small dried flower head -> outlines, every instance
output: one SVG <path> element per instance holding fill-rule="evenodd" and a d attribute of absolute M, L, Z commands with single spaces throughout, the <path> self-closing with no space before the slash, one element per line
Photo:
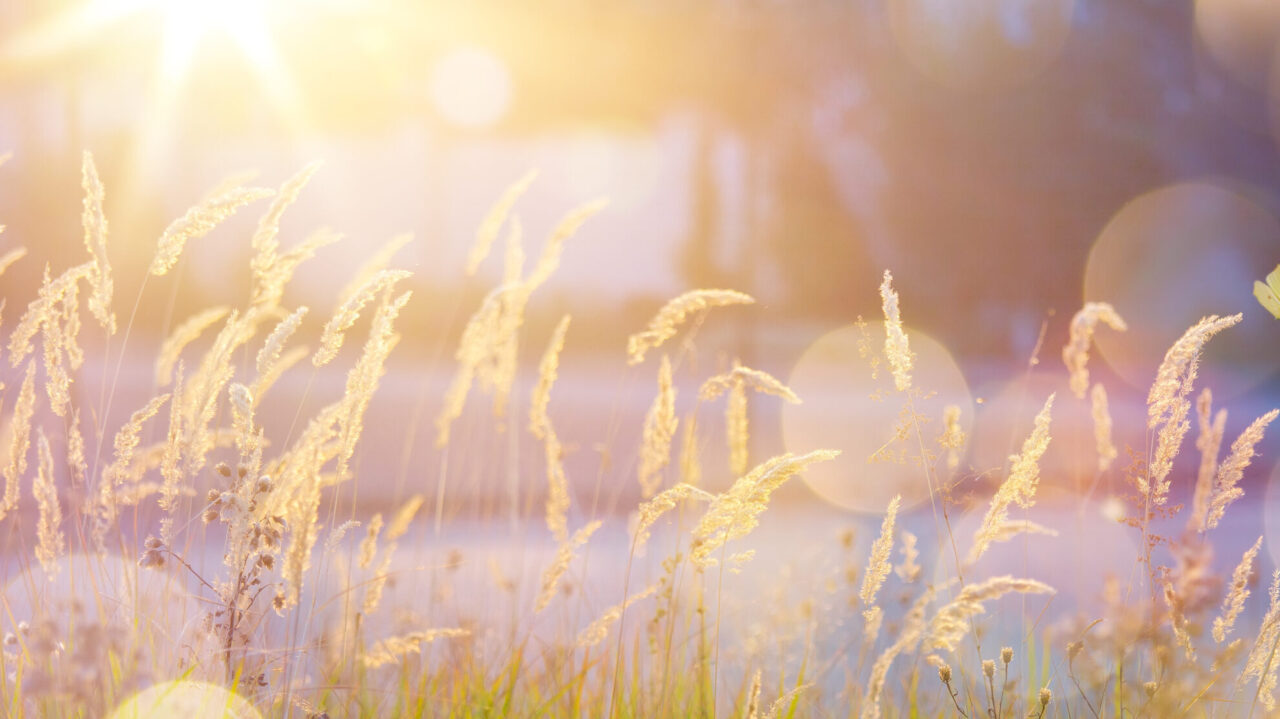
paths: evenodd
<path fill-rule="evenodd" d="M 1143 688 L 1146 695 L 1149 699 L 1153 697 L 1156 692 L 1158 688 L 1158 683 L 1154 681 L 1149 681 L 1143 684 Z"/>
<path fill-rule="evenodd" d="M 1048 705 L 1052 697 L 1052 693 L 1048 687 L 1045 687 L 1040 690 L 1039 698 L 1041 706 L 1044 707 Z"/>
<path fill-rule="evenodd" d="M 144 547 L 149 550 L 159 550 L 163 545 L 162 540 L 150 535 L 144 543 Z"/>
<path fill-rule="evenodd" d="M 1069 661 L 1074 660 L 1077 655 L 1083 650 L 1083 641 L 1072 641 L 1067 646 L 1067 654 Z"/>
<path fill-rule="evenodd" d="M 1003 647 L 1001 651 L 1001 660 L 1003 664 L 1008 665 L 1012 661 L 1013 655 L 1013 649 L 1010 647 Z"/>
<path fill-rule="evenodd" d="M 5 646 L 15 646 L 18 642 L 17 636 L 13 633 L 6 633 L 3 640 Z"/>
<path fill-rule="evenodd" d="M 939 679 L 945 684 L 949 684 L 952 677 L 952 669 L 948 664 L 942 663 L 938 668 Z"/>
<path fill-rule="evenodd" d="M 258 481 L 256 487 L 256 491 L 259 493 L 266 493 L 270 492 L 273 486 L 271 478 L 264 474 Z"/>
<path fill-rule="evenodd" d="M 155 549 L 149 549 L 142 554 L 138 563 L 141 568 L 158 568 L 163 566 L 165 562 L 163 554 Z"/>
<path fill-rule="evenodd" d="M 220 462 L 215 468 L 216 472 L 222 476 L 228 478 L 231 476 L 231 469 L 229 465 L 225 462 Z"/>
<path fill-rule="evenodd" d="M 993 678 L 995 671 L 995 662 L 992 660 L 984 660 L 982 666 L 982 670 L 985 677 L 989 679 Z"/>

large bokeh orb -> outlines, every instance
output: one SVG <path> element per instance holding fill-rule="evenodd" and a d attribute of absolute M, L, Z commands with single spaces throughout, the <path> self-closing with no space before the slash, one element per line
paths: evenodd
<path fill-rule="evenodd" d="M 109 715 L 109 719 L 261 719 L 261 714 L 245 699 L 219 686 L 205 682 L 189 681 L 175 681 L 155 685 L 129 698 Z"/>
<path fill-rule="evenodd" d="M 1241 187 L 1209 182 L 1193 182 L 1164 187 L 1135 198 L 1120 209 L 1101 232 L 1089 254 L 1084 281 L 1084 301 L 1110 301 L 1129 324 L 1128 332 L 1099 331 L 1094 340 L 1101 356 L 1133 387 L 1148 390 L 1166 350 L 1191 326 L 1206 315 L 1244 313 L 1244 322 L 1219 334 L 1209 342 L 1203 356 L 1197 387 L 1212 386 L 1217 400 L 1224 401 L 1250 390 L 1275 370 L 1280 352 L 1280 325 L 1253 297 L 1253 284 L 1280 263 L 1280 223 Z"/>
<path fill-rule="evenodd" d="M 919 331 L 907 330 L 911 349 L 916 354 L 912 385 L 919 390 L 910 408 L 923 419 L 919 438 L 913 432 L 907 440 L 895 440 L 896 428 L 901 424 L 908 396 L 895 390 L 888 368 L 882 362 L 875 376 L 859 345 L 876 354 L 882 353 L 884 335 L 882 323 L 876 321 L 865 326 L 866 335 L 853 324 L 825 334 L 808 347 L 792 369 L 788 382 L 804 403 L 782 407 L 783 438 L 788 451 L 800 453 L 819 448 L 840 449 L 843 454 L 833 461 L 815 464 L 807 469 L 803 479 L 818 496 L 837 506 L 864 513 L 882 514 L 894 495 L 902 495 L 903 509 L 929 500 L 930 482 L 918 460 L 922 441 L 925 450 L 938 456 L 933 481 L 946 478 L 946 451 L 937 444 L 942 433 L 944 408 L 948 405 L 959 406 L 962 430 L 969 434 L 973 418 L 973 403 L 967 382 L 948 350 L 935 340 Z M 871 459 L 885 446 L 898 459 Z"/>

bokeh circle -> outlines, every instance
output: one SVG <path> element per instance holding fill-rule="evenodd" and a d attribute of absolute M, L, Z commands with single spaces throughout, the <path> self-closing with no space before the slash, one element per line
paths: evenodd
<path fill-rule="evenodd" d="M 245 699 L 219 686 L 205 682 L 182 680 L 155 685 L 132 696 L 119 706 L 109 715 L 109 719 L 261 719 L 261 714 Z"/>
<path fill-rule="evenodd" d="M 1134 388 L 1148 389 L 1166 350 L 1191 326 L 1204 316 L 1244 313 L 1244 322 L 1212 338 L 1203 354 L 1198 386 L 1211 386 L 1219 399 L 1229 399 L 1249 390 L 1275 370 L 1280 352 L 1280 334 L 1274 320 L 1253 297 L 1253 285 L 1280 262 L 1280 225 L 1273 215 L 1249 197 L 1245 188 L 1210 182 L 1192 182 L 1163 187 L 1133 199 L 1116 213 L 1100 234 L 1090 252 L 1084 278 L 1084 300 L 1111 302 L 1130 327 L 1127 332 L 1099 331 L 1094 344 L 1107 363 Z"/>
<path fill-rule="evenodd" d="M 828 503 L 861 513 L 882 514 L 893 496 L 901 494 L 904 509 L 928 500 L 930 483 L 918 461 L 920 443 L 914 435 L 905 440 L 895 440 L 895 431 L 902 421 L 908 395 L 896 391 L 888 368 L 882 361 L 874 374 L 861 349 L 878 356 L 884 344 L 883 324 L 876 322 L 865 326 L 865 333 L 853 324 L 822 335 L 805 350 L 791 371 L 788 383 L 804 403 L 782 407 L 783 438 L 788 451 L 804 452 L 819 448 L 840 449 L 843 454 L 834 461 L 816 464 L 807 469 L 804 478 L 809 487 Z M 960 424 L 966 435 L 972 430 L 973 402 L 966 379 L 946 347 L 919 331 L 907 330 L 910 346 L 916 355 L 912 386 L 919 389 L 911 408 L 922 418 L 921 433 L 925 450 L 939 456 L 934 464 L 945 477 L 947 461 L 937 439 L 942 435 L 944 407 L 954 404 L 960 408 Z M 870 460 L 877 451 L 887 446 L 895 459 Z"/>

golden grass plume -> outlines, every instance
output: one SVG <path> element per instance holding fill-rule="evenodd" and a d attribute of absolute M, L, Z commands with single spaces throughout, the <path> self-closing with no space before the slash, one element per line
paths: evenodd
<path fill-rule="evenodd" d="M 914 361 L 914 353 L 910 350 L 908 337 L 904 331 L 900 315 L 899 298 L 892 285 L 892 275 L 886 268 L 880 288 L 885 331 L 884 354 L 890 366 L 896 389 L 901 392 L 911 388 L 911 373 Z"/>
<path fill-rule="evenodd" d="M 1020 453 L 1011 458 L 1011 468 L 1008 476 L 998 489 L 981 524 L 976 532 L 966 563 L 973 565 L 992 543 L 1011 536 L 1006 530 L 1009 507 L 1014 504 L 1026 508 L 1033 506 L 1040 475 L 1039 462 L 1049 445 L 1051 439 L 1049 431 L 1054 394 L 1050 394 L 1042 408 L 1035 418 L 1033 431 L 1024 442 Z"/>
<path fill-rule="evenodd" d="M 1062 358 L 1069 371 L 1069 386 L 1073 394 L 1079 399 L 1083 399 L 1089 386 L 1089 375 L 1087 365 L 1091 343 L 1097 327 L 1100 322 L 1117 331 L 1127 331 L 1127 325 L 1116 311 L 1113 306 L 1105 302 L 1088 302 L 1073 316 L 1069 329 L 1069 340 L 1062 350 Z"/>
<path fill-rule="evenodd" d="M 629 336 L 627 349 L 628 364 L 635 365 L 643 361 L 647 352 L 660 346 L 667 340 L 674 336 L 683 322 L 692 314 L 713 308 L 739 304 L 751 304 L 755 302 L 754 298 L 744 293 L 732 290 L 716 289 L 697 289 L 682 294 L 667 302 L 651 320 L 644 331 Z"/>

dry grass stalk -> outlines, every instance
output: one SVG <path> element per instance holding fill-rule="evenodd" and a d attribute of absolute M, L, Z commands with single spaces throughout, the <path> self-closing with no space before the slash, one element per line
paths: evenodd
<path fill-rule="evenodd" d="M 941 608 L 931 621 L 925 644 L 924 651 L 943 649 L 954 652 L 960 641 L 969 630 L 971 617 L 984 611 L 983 603 L 996 599 L 1008 593 L 1035 594 L 1055 594 L 1057 590 L 1037 580 L 998 576 L 982 582 L 965 586 L 951 602 Z"/>
<path fill-rule="evenodd" d="M 679 502 L 689 498 L 695 498 L 713 501 L 716 496 L 689 484 L 681 483 L 663 491 L 638 507 L 637 522 L 633 532 L 633 550 L 638 553 L 642 550 L 650 537 L 652 527 L 661 516 L 676 506 Z"/>
<path fill-rule="evenodd" d="M 332 529 L 326 542 L 326 549 L 333 552 L 340 544 L 342 540 L 348 532 L 361 526 L 361 522 L 357 520 L 347 520 L 337 527 Z"/>
<path fill-rule="evenodd" d="M 702 473 L 700 451 L 697 435 L 696 414 L 692 412 L 685 416 L 680 461 L 680 481 L 695 487 L 701 485 Z"/>
<path fill-rule="evenodd" d="M 596 200 L 575 208 L 566 214 L 554 228 L 545 245 L 537 263 L 524 282 L 529 292 L 543 284 L 558 267 L 564 244 L 575 234 L 588 219 L 604 209 L 608 203 L 603 200 Z"/>
<path fill-rule="evenodd" d="M 544 439 L 549 425 L 548 409 L 550 398 L 550 391 L 557 377 L 560 355 L 563 349 L 565 340 L 571 317 L 566 314 L 561 319 L 555 329 L 539 364 L 539 379 L 532 393 L 530 405 L 530 422 L 529 427 L 532 434 L 539 439 Z"/>
<path fill-rule="evenodd" d="M 741 383 L 735 383 L 730 387 L 725 410 L 726 435 L 729 451 L 729 466 L 732 473 L 740 476 L 746 472 L 749 464 L 749 418 L 745 385 Z"/>
<path fill-rule="evenodd" d="M 643 361 L 647 352 L 658 347 L 677 333 L 679 327 L 690 315 L 716 307 L 741 304 L 752 304 L 756 300 L 747 294 L 731 290 L 711 289 L 697 289 L 685 293 L 667 302 L 651 320 L 644 331 L 631 335 L 628 339 L 628 364 L 635 365 Z"/>
<path fill-rule="evenodd" d="M 31 342 L 37 332 L 41 334 L 44 366 L 47 377 L 45 388 L 52 410 L 60 417 L 64 416 L 70 397 L 71 379 L 68 369 L 77 369 L 83 361 L 83 354 L 76 342 L 79 327 L 78 304 L 78 282 L 87 278 L 92 270 L 92 263 L 85 263 L 68 269 L 53 280 L 47 265 L 37 299 L 30 303 L 19 324 L 11 334 L 9 343 L 10 363 L 14 368 L 33 351 Z"/>
<path fill-rule="evenodd" d="M 235 433 L 237 449 L 242 457 L 247 457 L 260 452 L 262 447 L 262 438 L 254 423 L 254 409 L 256 405 L 256 400 L 248 387 L 239 383 L 232 383 L 227 391 L 231 408 L 232 428 Z"/>
<path fill-rule="evenodd" d="M 492 290 L 468 320 L 455 356 L 458 362 L 458 369 L 444 399 L 443 407 L 436 420 L 438 447 L 448 445 L 451 425 L 462 413 L 472 384 L 478 382 L 483 390 L 492 393 L 494 401 L 493 409 L 495 416 L 503 417 L 517 369 L 519 330 L 523 322 L 525 308 L 533 291 L 547 280 L 558 266 L 563 244 L 589 216 L 603 207 L 603 203 L 593 203 L 571 211 L 553 231 L 536 266 L 529 276 L 518 282 L 508 282 Z"/>
<path fill-rule="evenodd" d="M 539 382 L 534 391 L 530 411 L 530 431 L 543 440 L 545 465 L 548 483 L 548 493 L 545 505 L 545 518 L 548 528 L 558 543 L 563 546 L 568 540 L 568 528 L 567 517 L 570 501 L 568 482 L 563 463 L 563 448 L 550 421 L 547 409 L 549 404 L 551 387 L 555 380 L 559 356 L 569 324 L 569 316 L 565 315 L 560 322 L 541 361 Z"/>
<path fill-rule="evenodd" d="M 534 612 L 540 612 L 546 608 L 554 597 L 562 577 L 567 571 L 573 559 L 575 551 L 587 542 L 592 534 L 602 526 L 602 521 L 596 520 L 581 528 L 568 540 L 560 542 L 557 548 L 555 559 L 543 572 L 540 592 L 536 601 Z"/>
<path fill-rule="evenodd" d="M 88 468 L 85 452 L 85 443 L 80 427 L 80 419 L 79 410 L 75 409 L 72 414 L 68 423 L 66 445 L 67 463 L 70 485 L 73 489 L 81 489 L 85 484 Z"/>
<path fill-rule="evenodd" d="M 282 254 L 270 256 L 266 271 L 255 275 L 255 283 L 252 293 L 252 307 L 272 313 L 281 305 L 285 288 L 300 265 L 304 262 L 314 257 L 318 250 L 341 241 L 344 236 L 331 230 L 323 228 L 310 234 L 300 243 Z M 268 262 L 265 258 L 260 262 Z M 336 304 L 344 304 L 344 300 Z"/>
<path fill-rule="evenodd" d="M 38 448 L 38 471 L 33 484 L 32 493 L 37 503 L 39 514 L 37 526 L 37 545 L 35 551 L 36 557 L 46 572 L 52 575 L 57 567 L 57 561 L 66 551 L 66 543 L 61 528 L 62 516 L 58 496 L 52 453 L 47 439 L 43 431 L 39 429 L 37 442 Z"/>
<path fill-rule="evenodd" d="M 139 478 L 132 474 L 134 455 L 139 443 L 143 424 L 155 415 L 170 398 L 171 394 L 163 394 L 152 398 L 146 405 L 132 413 L 128 422 L 117 431 L 113 444 L 115 452 L 114 460 L 104 471 L 99 481 L 97 497 L 94 508 L 95 520 L 92 530 L 93 543 L 99 552 L 105 551 L 105 536 L 115 521 L 119 500 L 119 488 Z"/>
<path fill-rule="evenodd" d="M 1270 712 L 1277 708 L 1274 693 L 1277 683 L 1277 669 L 1280 665 L 1280 657 L 1277 657 L 1277 645 L 1280 641 L 1280 570 L 1276 570 L 1273 576 L 1273 581 L 1269 592 L 1270 604 L 1260 626 L 1252 648 L 1245 663 L 1245 668 L 1238 680 L 1241 684 L 1255 677 L 1258 681 L 1257 697 Z"/>
<path fill-rule="evenodd" d="M 1153 428 L 1167 421 L 1172 414 L 1184 384 L 1184 377 L 1193 369 L 1193 365 L 1207 341 L 1219 332 L 1236 324 L 1243 319 L 1242 313 L 1233 316 L 1223 317 L 1212 315 L 1204 318 L 1185 332 L 1167 351 L 1148 396 L 1148 428 Z"/>
<path fill-rule="evenodd" d="M 396 546 L 389 546 L 384 550 L 381 564 L 375 569 L 373 578 L 366 585 L 365 595 L 361 607 L 361 613 L 365 616 L 372 616 L 380 604 L 385 589 L 390 578 L 390 566 Z"/>
<path fill-rule="evenodd" d="M 1199 432 L 1195 445 L 1202 455 L 1193 496 L 1192 511 L 1188 523 L 1189 531 L 1197 532 L 1204 531 L 1218 465 L 1217 461 L 1225 433 L 1227 410 L 1221 409 L 1214 415 L 1212 411 L 1212 393 L 1210 388 L 1205 387 L 1197 399 L 1197 408 Z"/>
<path fill-rule="evenodd" d="M 304 345 L 285 351 L 277 362 L 272 364 L 267 374 L 261 375 L 255 378 L 252 388 L 255 400 L 261 403 L 262 399 L 275 384 L 278 379 L 285 373 L 310 355 L 310 348 Z"/>
<path fill-rule="evenodd" d="M 1098 472 L 1105 472 L 1118 455 L 1117 449 L 1114 445 L 1112 437 L 1113 424 L 1109 409 L 1108 397 L 1104 386 L 1100 383 L 1095 383 L 1091 391 L 1091 414 L 1094 428 L 1095 444 L 1098 457 Z"/>
<path fill-rule="evenodd" d="M 90 262 L 67 271 L 57 281 L 51 281 L 47 265 L 41 292 L 45 304 L 42 311 L 44 316 L 40 324 L 44 364 L 46 375 L 45 387 L 52 411 L 60 417 L 65 417 L 66 410 L 70 402 L 71 378 L 69 371 L 78 368 L 83 361 L 83 354 L 76 343 L 79 328 L 78 281 L 89 276 L 92 266 Z"/>
<path fill-rule="evenodd" d="M 338 294 L 338 306 L 344 303 L 350 298 L 371 278 L 378 273 L 389 268 L 391 262 L 400 251 L 414 240 L 414 235 L 410 233 L 403 233 L 394 236 L 378 249 L 358 270 Z"/>
<path fill-rule="evenodd" d="M 763 715 L 763 719 L 773 719 L 783 715 L 783 713 L 797 698 L 801 694 L 813 687 L 813 683 L 804 683 L 796 686 L 783 693 L 773 702 Z"/>
<path fill-rule="evenodd" d="M 1011 467 L 1009 475 L 996 492 L 981 525 L 975 533 L 974 542 L 966 560 L 966 564 L 974 564 L 992 543 L 1008 536 L 1005 528 L 1008 523 L 1008 511 L 1012 503 L 1027 509 L 1033 505 L 1039 479 L 1039 461 L 1050 443 L 1049 429 L 1053 402 L 1056 395 L 1051 394 L 1036 417 L 1032 433 L 1024 442 L 1020 453 L 1011 458 Z"/>
<path fill-rule="evenodd" d="M 1184 599 L 1166 579 L 1162 584 L 1162 594 L 1168 610 L 1171 629 L 1178 646 L 1182 648 L 1188 661 L 1193 662 L 1197 659 L 1188 630 L 1188 621 L 1186 616 Z"/>
<path fill-rule="evenodd" d="M 859 595 L 864 608 L 864 619 L 869 614 L 875 603 L 876 595 L 892 570 L 891 560 L 896 518 L 901 502 L 901 496 L 897 495 L 890 501 L 886 514 L 882 522 L 881 533 L 873 544 L 864 573 Z"/>
<path fill-rule="evenodd" d="M 231 308 L 224 306 L 217 306 L 199 312 L 184 321 L 164 340 L 159 351 L 155 365 L 156 382 L 161 386 L 167 386 L 173 379 L 173 371 L 184 349 L 207 329 L 227 316 Z"/>
<path fill-rule="evenodd" d="M 263 383 L 269 378 L 278 376 L 275 372 L 276 365 L 280 362 L 284 347 L 300 326 L 303 319 L 309 310 L 305 305 L 299 308 L 280 321 L 268 336 L 256 357 L 255 365 L 257 376 L 251 389 L 256 400 L 260 400 L 259 396 L 264 390 Z"/>
<path fill-rule="evenodd" d="M 759 719 L 759 702 L 761 687 L 762 674 L 760 670 L 757 670 L 753 677 L 751 685 L 748 691 L 748 696 L 746 712 L 746 719 Z"/>
<path fill-rule="evenodd" d="M 467 276 L 474 275 L 479 266 L 488 255 L 493 243 L 497 238 L 510 211 L 518 200 L 527 190 L 537 176 L 536 171 L 530 171 L 506 189 L 480 223 L 475 240 L 469 252 L 465 269 Z"/>
<path fill-rule="evenodd" d="M 28 251 L 26 247 L 22 246 L 18 246 L 0 255 L 0 275 L 4 274 L 8 268 L 21 259 L 26 256 Z"/>
<path fill-rule="evenodd" d="M 693 530 L 693 542 L 690 558 L 696 565 L 705 567 L 714 565 L 717 561 L 714 556 L 728 541 L 748 535 L 758 525 L 758 517 L 767 507 L 772 493 L 784 482 L 802 471 L 812 463 L 834 459 L 841 453 L 835 450 L 818 450 L 799 456 L 788 453 L 774 457 L 760 464 L 748 474 L 736 480 L 730 488 L 716 497 Z"/>
<path fill-rule="evenodd" d="M 363 428 L 363 420 L 369 404 L 383 374 L 386 360 L 396 343 L 394 323 L 411 296 L 411 292 L 403 293 L 393 299 L 388 288 L 375 313 L 362 354 L 348 374 L 337 423 L 340 442 L 336 468 L 337 476 L 344 479 L 348 476 L 348 466 Z"/>
<path fill-rule="evenodd" d="M 170 520 L 175 507 L 175 501 L 184 482 L 182 459 L 184 431 L 183 399 L 184 393 L 185 365 L 179 362 L 170 410 L 169 423 L 160 466 L 163 480 L 159 504 L 160 508 L 170 513 Z M 163 539 L 167 544 L 171 538 L 163 535 Z"/>
<path fill-rule="evenodd" d="M 654 495 L 662 483 L 662 471 L 669 463 L 671 455 L 671 446 L 678 424 L 675 408 L 676 391 L 673 384 L 671 365 L 668 357 L 664 355 L 659 369 L 658 380 L 658 393 L 648 411 L 643 427 L 643 441 L 638 476 L 643 498 L 648 499 Z"/>
<path fill-rule="evenodd" d="M 255 285 L 260 288 L 274 284 L 272 275 L 277 268 L 279 226 L 285 210 L 294 203 L 319 167 L 319 163 L 311 163 L 283 183 L 274 196 L 266 213 L 260 219 L 249 244 L 253 253 L 250 263 L 250 270 L 255 279 Z"/>
<path fill-rule="evenodd" d="M 1223 600 L 1220 616 L 1215 619 L 1211 635 L 1217 643 L 1222 643 L 1231 631 L 1237 618 L 1243 610 L 1244 604 L 1251 592 L 1248 587 L 1249 579 L 1253 572 L 1253 565 L 1264 538 L 1260 536 L 1253 546 L 1244 553 L 1240 562 L 1234 570 L 1229 590 Z"/>
<path fill-rule="evenodd" d="M 1255 447 L 1262 439 L 1268 425 L 1280 414 L 1280 410 L 1273 409 L 1250 424 L 1234 441 L 1229 455 L 1218 468 L 1215 485 L 1205 522 L 1205 529 L 1211 529 L 1217 526 L 1227 507 L 1245 492 L 1238 486 L 1244 471 L 1250 464 L 1255 453 Z"/>
<path fill-rule="evenodd" d="M 901 545 L 902 563 L 895 567 L 894 572 L 903 583 L 913 583 L 919 579 L 922 574 L 923 569 L 917 562 L 919 555 L 917 545 L 918 539 L 916 535 L 906 530 L 901 530 L 902 547 Z"/>
<path fill-rule="evenodd" d="M 874 662 L 863 699 L 860 715 L 861 719 L 879 719 L 881 712 L 880 699 L 889 670 L 896 657 L 903 653 L 909 653 L 913 651 L 922 638 L 925 627 L 925 612 L 936 591 L 934 587 L 927 587 L 913 603 L 903 620 L 895 642 L 884 650 Z"/>
<path fill-rule="evenodd" d="M 801 400 L 790 388 L 768 373 L 740 365 L 736 362 L 730 371 L 715 376 L 705 381 L 699 391 L 699 400 L 710 401 L 731 390 L 735 385 L 743 385 L 757 392 L 781 397 L 791 403 L 800 404 Z"/>
<path fill-rule="evenodd" d="M 183 427 L 182 452 L 184 460 L 184 471 L 188 477 L 195 477 L 205 466 L 208 454 L 214 447 L 214 431 L 211 426 L 217 414 L 222 395 L 235 373 L 234 356 L 236 351 L 252 338 L 262 314 L 258 310 L 251 309 L 243 314 L 233 311 L 194 371 L 187 376 L 184 392 L 177 400 L 182 402 Z"/>
<path fill-rule="evenodd" d="M 344 334 L 358 319 L 360 311 L 378 294 L 392 289 L 398 282 L 411 276 L 410 272 L 402 270 L 383 270 L 374 275 L 349 299 L 338 307 L 333 316 L 326 324 L 322 332 L 321 346 L 312 357 L 312 362 L 315 367 L 321 367 L 334 359 L 343 342 Z"/>
<path fill-rule="evenodd" d="M 549 404 L 551 387 L 555 380 L 560 353 L 562 349 L 570 318 L 567 314 L 561 319 L 541 360 L 539 381 L 533 392 L 530 411 L 530 431 L 543 440 L 548 489 L 545 512 L 547 526 L 561 546 L 568 541 L 567 515 L 570 504 L 568 484 L 562 461 L 563 448 L 551 424 L 547 410 Z"/>
<path fill-rule="evenodd" d="M 1059 535 L 1058 531 L 1029 520 L 1015 520 L 1001 523 L 993 529 L 991 536 L 991 543 L 998 543 L 1010 540 L 1019 535 L 1032 534 L 1055 537 Z"/>
<path fill-rule="evenodd" d="M 610 627 L 621 619 L 623 613 L 628 607 L 653 595 L 659 588 L 660 584 L 655 584 L 627 598 L 621 603 L 609 609 L 587 627 L 579 633 L 576 644 L 578 648 L 589 648 L 598 644 L 607 637 Z"/>
<path fill-rule="evenodd" d="M 419 493 L 412 496 L 401 505 L 387 526 L 385 537 L 387 542 L 396 542 L 406 533 L 414 517 L 425 502 L 425 497 Z"/>
<path fill-rule="evenodd" d="M 377 549 L 377 542 L 379 534 L 383 526 L 383 519 L 381 513 L 377 513 L 370 519 L 365 538 L 361 541 L 358 565 L 361 569 L 367 569 L 373 562 Z"/>
<path fill-rule="evenodd" d="M 106 247 L 108 226 L 103 208 L 104 190 L 91 154 L 85 150 L 82 161 L 82 186 L 84 193 L 82 218 L 85 245 L 93 259 L 93 269 L 88 278 L 93 290 L 88 302 L 90 310 L 99 323 L 108 334 L 116 333 L 116 318 L 111 309 L 113 290 L 113 279 Z"/>
<path fill-rule="evenodd" d="M 943 418 L 943 431 L 938 440 L 939 444 L 947 450 L 947 467 L 949 472 L 953 472 L 959 467 L 961 451 L 964 447 L 967 438 L 961 424 L 961 408 L 956 405 L 948 405 L 944 407 Z"/>
<path fill-rule="evenodd" d="M 365 412 L 382 376 L 386 359 L 395 343 L 394 322 L 412 293 L 406 292 L 393 299 L 385 293 L 375 313 L 362 354 L 348 374 L 343 396 L 336 402 L 320 410 L 281 457 L 273 463 L 276 486 L 257 511 L 264 516 L 281 516 L 291 529 L 281 567 L 282 588 L 274 601 L 275 610 L 282 613 L 296 605 L 317 535 L 318 516 L 323 486 L 349 479 L 349 460 L 362 430 Z M 375 606 L 386 577 L 385 572 L 379 572 L 377 581 L 371 583 L 365 597 L 365 604 Z M 335 460 L 335 469 L 326 481 L 318 481 L 324 465 Z"/>
<path fill-rule="evenodd" d="M 726 434 L 730 457 L 730 470 L 738 475 L 746 472 L 749 460 L 749 423 L 746 391 L 748 387 L 758 392 L 779 396 L 797 405 L 802 401 L 790 388 L 766 372 L 742 366 L 735 360 L 733 368 L 729 371 L 713 377 L 704 382 L 699 391 L 699 400 L 710 401 L 727 392 L 729 396 L 726 406 Z"/>
<path fill-rule="evenodd" d="M 549 530 L 558 542 L 565 542 L 568 536 L 567 514 L 570 504 L 568 481 L 563 464 L 563 448 L 553 428 L 548 424 L 544 429 L 544 453 L 545 465 L 548 481 L 548 494 L 545 505 L 545 519 Z"/>
<path fill-rule="evenodd" d="M 133 462 L 134 453 L 140 441 L 140 436 L 143 424 L 156 415 L 160 408 L 170 399 L 171 395 L 166 393 L 152 398 L 144 406 L 133 413 L 128 422 L 117 431 L 114 440 L 115 459 L 104 472 L 104 486 L 116 486 L 128 482 L 131 478 L 129 470 Z"/>
<path fill-rule="evenodd" d="M 364 598 L 361 607 L 361 613 L 365 616 L 372 616 L 380 604 L 385 589 L 391 576 L 390 567 L 395 548 L 393 545 L 384 550 L 382 561 L 374 572 L 374 576 L 367 584 Z"/>
<path fill-rule="evenodd" d="M 1168 350 L 1159 368 L 1148 397 L 1148 428 L 1153 429 L 1160 425 L 1155 454 L 1148 467 L 1147 477 L 1138 477 L 1138 489 L 1156 505 L 1163 505 L 1167 500 L 1169 488 L 1168 476 L 1189 426 L 1188 416 L 1190 404 L 1187 398 L 1191 391 L 1197 371 L 1199 355 L 1207 341 L 1219 332 L 1239 322 L 1243 316 L 1239 314 L 1229 317 L 1208 316 L 1190 328 Z"/>
<path fill-rule="evenodd" d="M 23 382 L 15 404 L 10 423 L 10 440 L 8 457 L 4 469 L 5 484 L 3 502 L 0 506 L 0 519 L 16 509 L 20 495 L 20 483 L 27 469 L 27 456 L 30 446 L 30 433 L 35 404 L 34 377 L 34 361 L 28 363 Z"/>
<path fill-rule="evenodd" d="M 397 662 L 402 656 L 419 650 L 421 645 L 445 638 L 462 638 L 470 635 L 470 630 L 459 628 L 443 628 L 412 632 L 407 634 L 380 640 L 364 651 L 360 659 L 365 668 L 370 669 Z"/>
<path fill-rule="evenodd" d="M 493 329 L 492 341 L 487 350 L 487 355 L 479 366 L 478 379 L 482 388 L 493 395 L 493 412 L 496 417 L 503 417 L 516 374 L 519 344 L 519 328 L 523 325 L 525 311 L 532 289 L 526 282 L 502 285 L 509 289 L 500 295 L 500 311 Z"/>
<path fill-rule="evenodd" d="M 1089 375 L 1087 365 L 1092 339 L 1099 321 L 1117 331 L 1127 331 L 1127 325 L 1110 304 L 1103 302 L 1087 302 L 1074 316 L 1069 327 L 1069 340 L 1062 350 L 1062 358 L 1070 373 L 1069 386 L 1074 395 L 1082 400 L 1089 387 Z"/>
<path fill-rule="evenodd" d="M 888 362 L 894 379 L 895 386 L 898 391 L 907 391 L 911 385 L 911 372 L 914 360 L 914 356 L 909 347 L 909 342 L 901 321 L 898 295 L 892 286 L 892 276 L 889 270 L 885 270 L 880 290 L 885 331 L 884 355 Z"/>
<path fill-rule="evenodd" d="M 493 412 L 496 417 L 503 418 L 517 370 L 519 330 L 524 320 L 525 309 L 533 292 L 548 280 L 558 267 L 564 243 L 573 236 L 587 219 L 604 207 L 604 202 L 595 202 L 571 210 L 554 228 L 543 249 L 538 262 L 527 277 L 517 281 L 523 262 L 523 255 L 519 245 L 520 231 L 518 223 L 514 223 L 509 241 L 505 273 L 506 281 L 503 287 L 508 289 L 500 294 L 500 311 L 492 331 L 484 360 L 479 365 L 478 378 L 482 387 L 493 394 Z"/>
<path fill-rule="evenodd" d="M 177 262 L 185 246 L 186 242 L 203 237 L 245 205 L 272 195 L 274 191 L 264 188 L 235 188 L 210 198 L 205 199 L 167 227 L 159 240 L 156 254 L 149 269 L 151 275 L 161 276 L 169 272 Z"/>

